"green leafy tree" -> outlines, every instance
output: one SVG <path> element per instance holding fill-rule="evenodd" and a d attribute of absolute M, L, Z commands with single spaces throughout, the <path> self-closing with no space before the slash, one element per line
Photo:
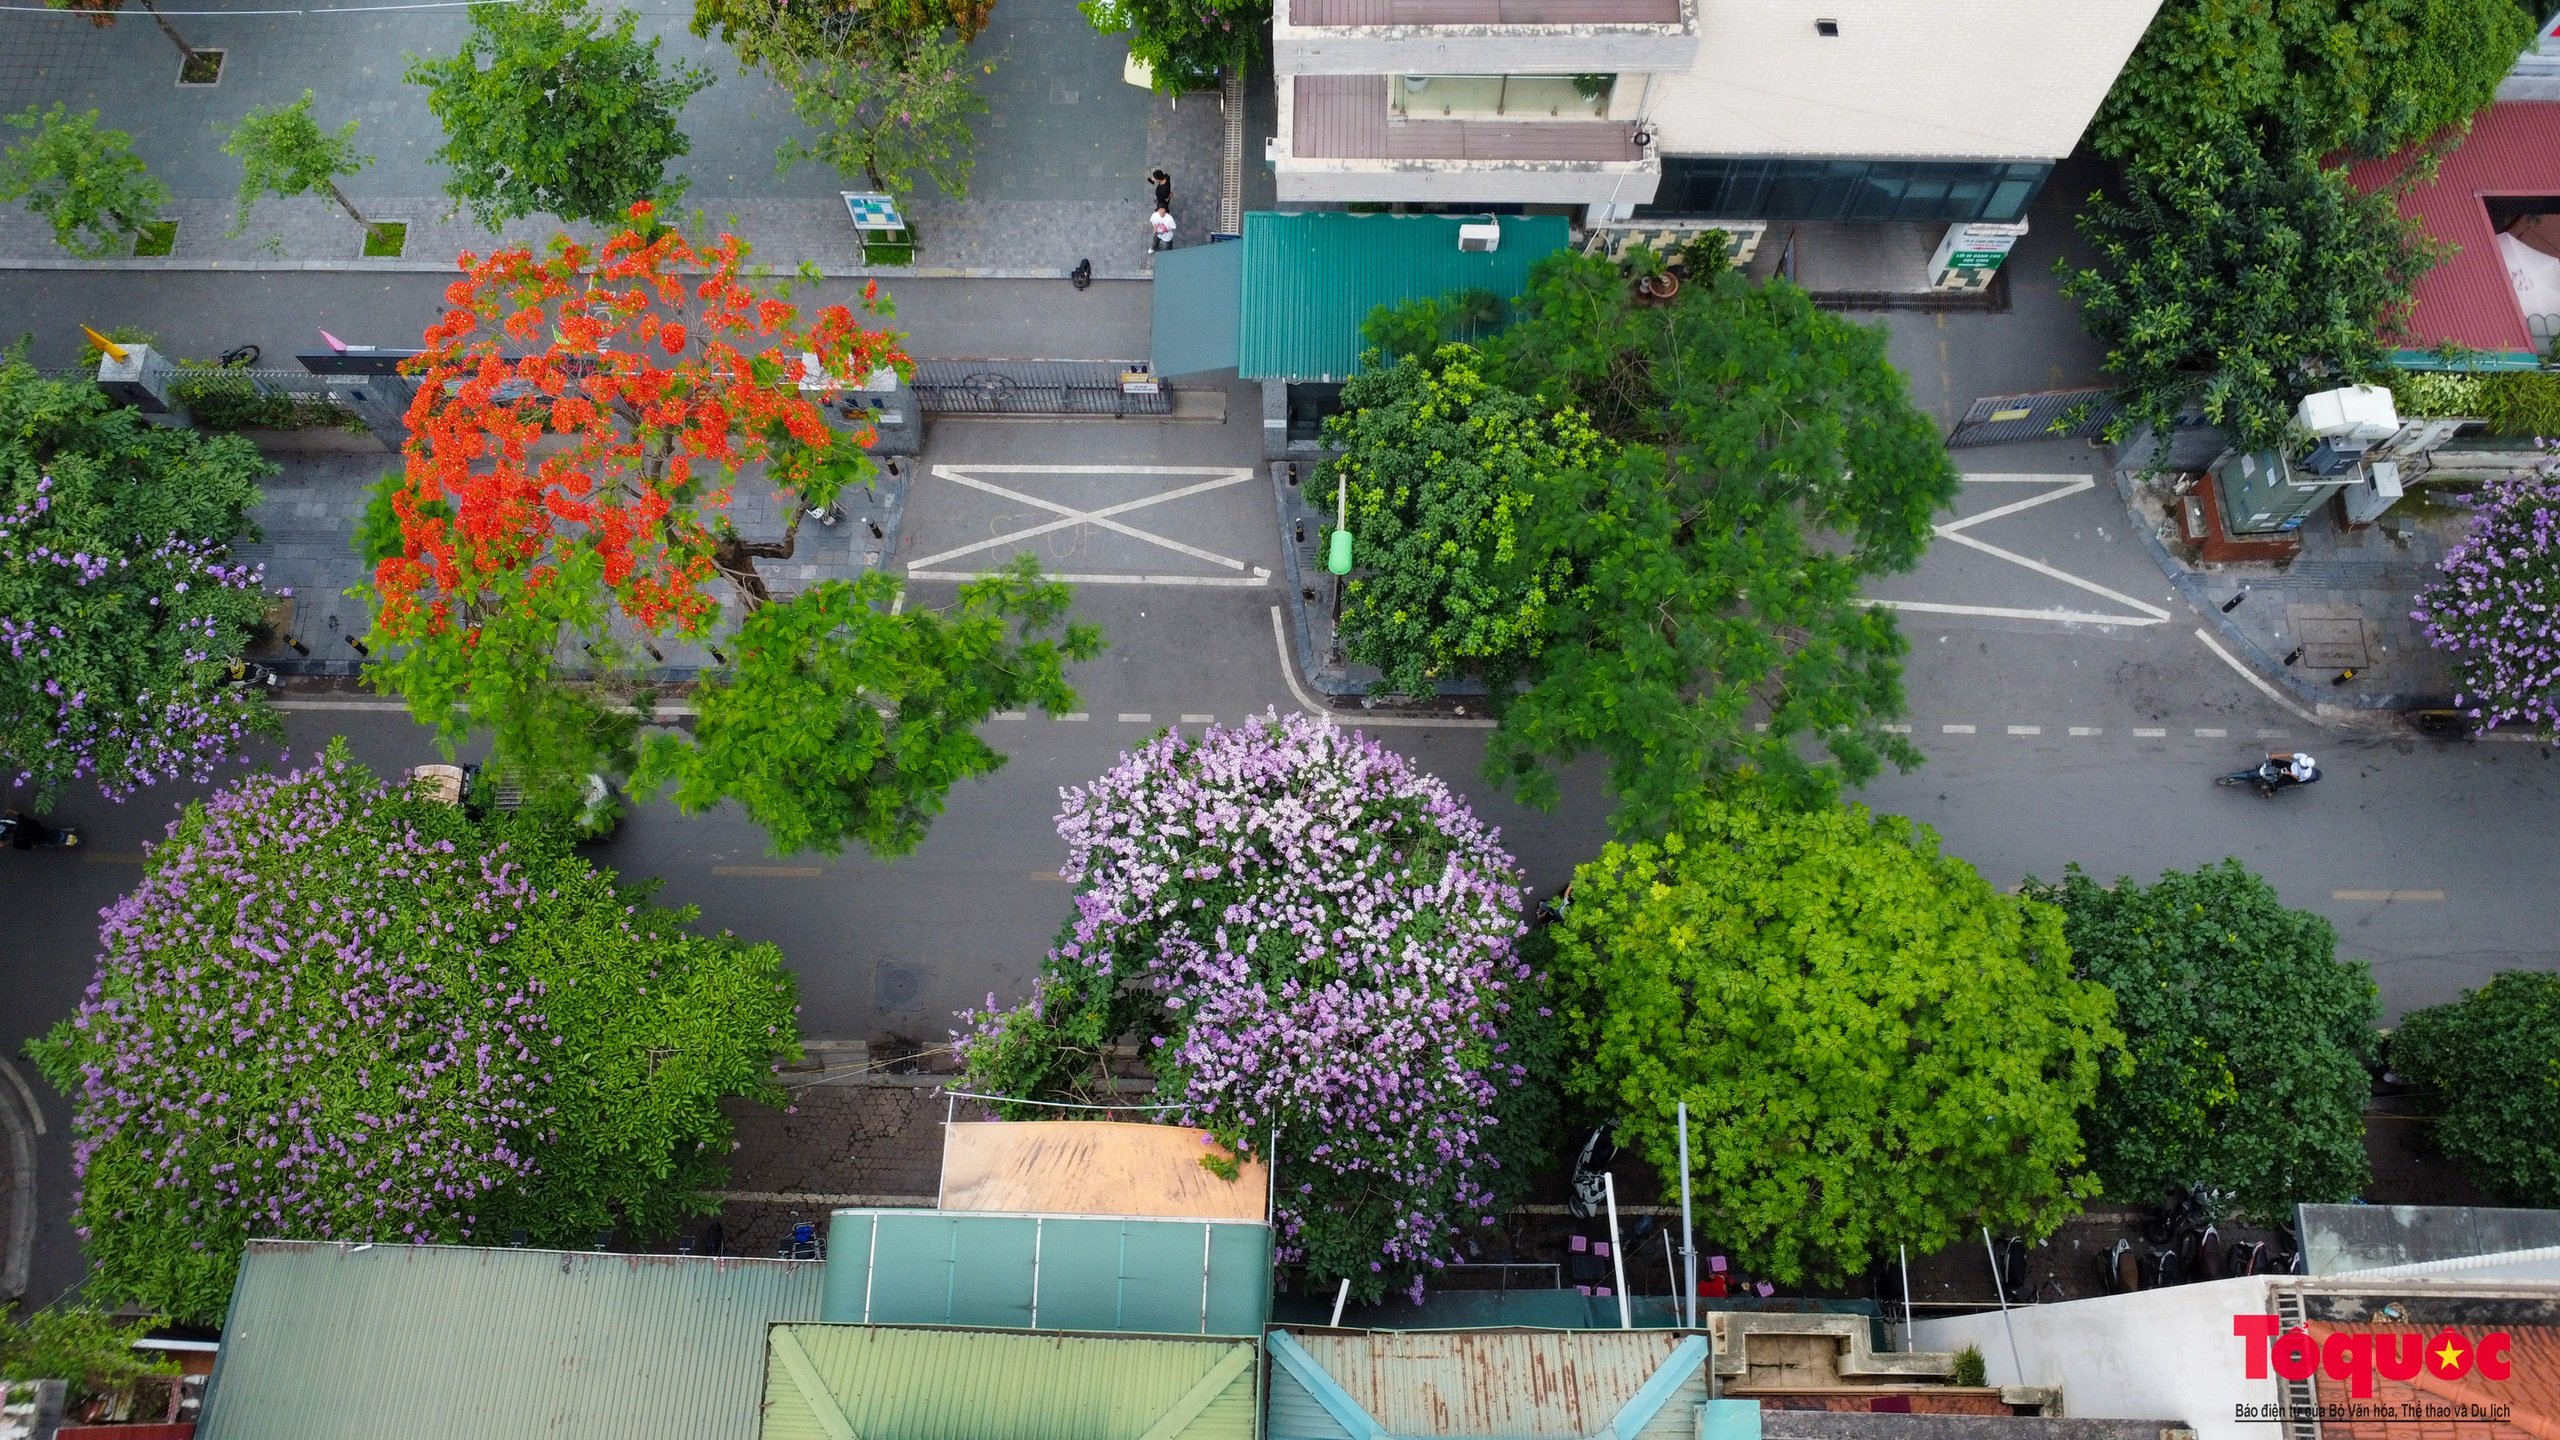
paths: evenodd
<path fill-rule="evenodd" d="M 131 151 L 131 136 L 125 132 L 99 129 L 96 109 L 72 118 L 59 101 L 46 111 L 34 106 L 6 118 L 7 125 L 29 134 L 0 153 L 0 200 L 25 203 L 31 211 L 49 221 L 57 244 L 83 257 L 98 258 L 131 248 L 132 241 L 170 202 L 168 190 Z"/>
<path fill-rule="evenodd" d="M 2560 1114 L 2560 975 L 2511 970 L 2455 1003 L 2417 1010 L 2405 1016 L 2387 1044 L 2390 1068 L 2414 1083 L 2435 1117 L 2432 1130 L 2439 1147 L 2480 1187 L 2505 1204 L 2538 1208 L 2560 1207 L 2560 1135 L 2554 1132 L 2553 1117 Z"/>
<path fill-rule="evenodd" d="M 59 1302 L 16 1319 L 0 1312 L 0 1381 L 16 1382 L 55 1378 L 66 1382 L 67 1402 L 76 1405 L 91 1398 L 129 1394 L 145 1381 L 175 1378 L 181 1367 L 167 1356 L 135 1350 L 134 1343 L 162 1322 L 156 1315 L 122 1323 L 93 1306 Z"/>
<path fill-rule="evenodd" d="M 676 200 L 688 183 L 665 175 L 667 164 L 691 150 L 677 117 L 688 100 L 713 81 L 709 71 L 682 61 L 662 71 L 656 39 L 637 41 L 635 14 L 620 10 L 610 30 L 584 0 L 535 0 L 522 4 L 472 5 L 471 30 L 456 55 L 433 59 L 412 56 L 405 79 L 428 89 L 428 104 L 447 134 L 436 156 L 451 172 L 445 191 L 493 231 L 509 220 L 540 212 L 604 225 L 619 223 L 637 200 Z"/>
<path fill-rule="evenodd" d="M 926 180 L 951 198 L 963 198 L 974 161 L 971 120 L 987 110 L 976 83 L 994 64 L 967 56 L 968 43 L 985 24 L 992 0 L 901 0 L 887 4 L 807 4 L 786 0 L 696 0 L 694 33 L 718 33 L 748 70 L 762 72 L 785 91 L 811 134 L 786 140 L 777 153 L 782 170 L 813 160 L 881 191 L 909 196 Z"/>
<path fill-rule="evenodd" d="M 820 44 L 847 51 L 887 38 L 954 32 L 963 43 L 976 40 L 991 18 L 995 0 L 815 0 L 695 0 L 690 28 L 697 37 L 717 37 L 752 65 L 761 61 L 751 52 L 796 31 L 791 43 Z"/>
<path fill-rule="evenodd" d="M 248 229 L 253 204 L 267 194 L 282 198 L 326 194 L 360 225 L 375 228 L 337 184 L 339 178 L 354 175 L 373 163 L 373 157 L 357 151 L 356 138 L 359 122 L 351 121 L 334 133 L 323 131 L 309 115 L 312 92 L 307 89 L 297 102 L 249 110 L 221 149 L 243 162 L 244 174 L 238 194 L 234 236 Z"/>
<path fill-rule="evenodd" d="M 2113 991 L 2132 1067 L 2106 1078 L 2084 1123 L 2091 1167 L 2112 1199 L 2149 1204 L 2172 1184 L 2204 1183 L 2233 1192 L 2243 1214 L 2286 1217 L 2295 1203 L 2341 1203 L 2363 1190 L 2370 1178 L 2362 1118 L 2376 1046 L 2377 992 L 2368 965 L 2335 959 L 2336 934 L 2327 919 L 2285 907 L 2265 881 L 2227 860 L 2189 872 L 2169 872 L 2148 888 L 2124 879 L 2103 887 L 2073 867 L 2059 885 L 2028 881 L 2027 896 L 2060 907 L 2076 973 Z"/>
<path fill-rule="evenodd" d="M 1569 582 L 1564 556 L 1524 554 L 1519 534 L 1539 495 L 1578 488 L 1559 472 L 1607 464 L 1610 448 L 1578 413 L 1552 413 L 1535 400 L 1488 384 L 1473 348 L 1451 343 L 1425 359 L 1408 357 L 1380 370 L 1373 363 L 1344 387 L 1344 412 L 1327 422 L 1327 442 L 1346 451 L 1321 473 L 1318 492 L 1331 493 L 1337 479 L 1347 480 L 1352 533 L 1358 537 L 1364 568 L 1347 583 L 1341 626 L 1347 655 L 1382 670 L 1384 690 L 1427 695 L 1436 681 L 1471 673 L 1506 688 L 1544 647 L 1549 594 Z"/>
<path fill-rule="evenodd" d="M 969 59 L 965 44 L 947 36 L 915 36 L 862 52 L 815 50 L 803 54 L 791 70 L 777 75 L 791 95 L 794 108 L 814 137 L 787 139 L 778 155 L 784 173 L 803 161 L 819 161 L 847 178 L 860 177 L 876 190 L 911 196 L 925 179 L 947 198 L 964 199 L 974 162 L 971 120 L 988 109 L 975 83 L 993 64 Z"/>
<path fill-rule="evenodd" d="M 2274 146 L 2238 127 L 2226 126 L 2191 144 L 2145 156 L 2129 168 L 2121 197 L 2094 193 L 2079 223 L 2099 259 L 2085 270 L 2058 260 L 2064 292 L 2079 302 L 2088 332 L 2105 345 L 2124 408 L 2106 431 L 2117 442 L 2145 430 L 2165 436 L 2191 403 L 2245 448 L 2279 445 L 2298 399 L 2314 391 L 2389 377 L 2381 335 L 2408 308 L 2412 286 L 2434 259 L 2430 247 L 2397 212 L 2392 191 L 2361 192 L 2310 152 Z"/>
<path fill-rule="evenodd" d="M 1393 306 L 1377 305 L 1363 324 L 1364 339 L 1390 361 L 1410 356 L 1428 360 L 1444 342 L 1476 344 L 1493 334 L 1508 317 L 1503 300 L 1491 291 L 1472 288 L 1437 297 L 1422 297 Z"/>
<path fill-rule="evenodd" d="M 1865 579 L 1915 565 L 1959 482 L 1931 421 L 1912 406 L 1881 331 L 1820 310 L 1790 283 L 1755 285 L 1733 272 L 1694 277 L 1668 305 L 1637 305 L 1622 268 L 1598 257 L 1559 255 L 1540 262 L 1514 324 L 1486 346 L 1488 377 L 1559 412 L 1578 411 L 1619 448 L 1616 465 L 1564 469 L 1531 508 L 1521 547 L 1536 575 L 1562 556 L 1572 583 L 1548 594 L 1545 643 L 1523 687 L 1493 697 L 1499 724 L 1489 743 L 1486 774 L 1536 804 L 1553 802 L 1553 766 L 1594 750 L 1605 756 L 1621 830 L 1660 826 L 1699 787 L 1756 775 L 1811 803 L 1919 754 L 1885 726 L 1901 714 L 1901 637 L 1889 611 L 1862 602 Z M 1805 758 L 1810 739 L 1829 763 Z"/>
<path fill-rule="evenodd" d="M 2105 989 L 2073 978 L 2059 911 L 1997 893 L 1965 862 L 1942 856 L 1928 827 L 1848 806 L 1793 813 L 1743 803 L 1699 802 L 1658 839 L 1612 844 L 1574 876 L 1574 902 L 1556 929 L 1555 983 L 1576 1068 L 1567 1085 L 1583 1102 L 1619 1117 L 1621 1138 L 1678 1183 L 1675 1105 L 1690 1109 L 1692 1176 L 1703 1228 L 1735 1247 L 1746 1267 L 1785 1282 L 1859 1274 L 1898 1244 L 1927 1253 L 1990 1228 L 2046 1236 L 2091 1192 L 2078 1120 L 2119 1042 Z"/>
<path fill-rule="evenodd" d="M 156 782 L 210 779 L 219 764 L 243 758 L 251 738 L 280 732 L 279 720 L 260 694 L 225 680 L 269 603 L 258 568 L 229 561 L 228 546 L 247 530 L 258 482 L 275 471 L 245 439 L 146 424 L 134 410 L 110 403 L 94 384 L 48 380 L 17 359 L 0 361 L 0 782 L 32 787 L 40 805 L 71 783 L 93 783 L 114 799 Z"/>
<path fill-rule="evenodd" d="M 250 1236 L 454 1244 L 525 1228 L 541 1244 L 581 1245 L 607 1227 L 654 1239 L 711 1205 L 731 1148 L 723 1098 L 781 1101 L 771 1067 L 798 1055 L 792 984 L 774 947 L 692 933 L 693 911 L 658 908 L 573 852 L 564 831 L 509 817 L 482 824 L 458 808 L 378 782 L 336 744 L 309 770 L 253 777 L 187 809 L 167 842 L 152 849 L 139 885 L 105 913 L 98 976 L 81 1009 L 29 1048 L 48 1078 L 71 1099 L 90 1293 L 199 1324 L 219 1319 Z"/>
<path fill-rule="evenodd" d="M 1269 0 L 1079 0 L 1078 8 L 1102 35 L 1127 35 L 1130 54 L 1150 68 L 1154 88 L 1163 94 L 1217 87 L 1221 72 L 1247 73 L 1263 53 L 1263 37 L 1272 20 Z"/>
<path fill-rule="evenodd" d="M 2425 139 L 2484 108 L 2533 32 L 2535 15 L 2513 0 L 2166 0 L 2114 84 L 2092 127 L 2092 140 L 2099 152 L 2122 160 L 2176 153 L 2215 139 L 2231 121 L 2261 128 L 2280 138 L 2271 149 L 2322 153 L 2350 144 L 2374 155 Z"/>

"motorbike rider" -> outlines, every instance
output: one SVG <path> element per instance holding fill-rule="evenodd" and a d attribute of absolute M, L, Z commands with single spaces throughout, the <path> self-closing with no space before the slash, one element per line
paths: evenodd
<path fill-rule="evenodd" d="M 2314 783 L 2320 776 L 2313 756 L 2303 752 L 2280 752 L 2269 755 L 2269 762 L 2278 780 L 2299 784 Z"/>

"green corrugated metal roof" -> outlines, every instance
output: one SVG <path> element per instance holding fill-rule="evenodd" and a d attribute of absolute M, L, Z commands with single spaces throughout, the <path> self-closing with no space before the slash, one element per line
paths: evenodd
<path fill-rule="evenodd" d="M 1568 245 L 1569 226 L 1562 216 L 1501 216 L 1502 240 L 1492 252 L 1460 252 L 1458 226 L 1488 217 L 1364 215 L 1341 212 L 1255 213 L 1245 215 L 1243 302 L 1238 367 L 1243 379 L 1342 380 L 1356 371 L 1363 346 L 1359 328 L 1376 306 L 1467 289 L 1487 290 L 1508 302 L 1523 292 L 1528 271 L 1538 260 Z"/>
<path fill-rule="evenodd" d="M 926 1211 L 849 1209 L 833 1212 L 829 1230 L 826 1288 L 819 1318 L 831 1323 L 941 1325 L 1097 1333 L 1259 1335 L 1270 1314 L 1271 1229 L 1260 1223 Z"/>
<path fill-rule="evenodd" d="M 817 1262 L 403 1245 L 369 1246 L 260 1241 L 252 1243 L 241 1267 L 199 1433 L 200 1440 L 399 1440 L 518 1440 L 682 1436 L 689 1440 L 750 1440 L 757 1434 L 768 1326 L 817 1318 L 824 1267 Z"/>
<path fill-rule="evenodd" d="M 1151 289 L 1151 364 L 1160 375 L 1175 376 L 1237 368 L 1246 245 L 1232 241 L 1174 249 L 1156 255 Z"/>
<path fill-rule="evenodd" d="M 1207 1440 L 1253 1440 L 1258 1412 L 1256 1346 L 1252 1341 L 1096 1338 L 847 1325 L 775 1326 L 766 1383 L 763 1440 Z"/>

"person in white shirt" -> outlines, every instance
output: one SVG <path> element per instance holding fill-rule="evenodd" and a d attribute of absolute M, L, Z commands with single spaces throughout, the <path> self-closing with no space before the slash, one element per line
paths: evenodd
<path fill-rule="evenodd" d="M 1170 249 L 1177 226 L 1168 208 L 1159 204 L 1155 209 L 1151 218 L 1154 249 L 1160 251 Z"/>

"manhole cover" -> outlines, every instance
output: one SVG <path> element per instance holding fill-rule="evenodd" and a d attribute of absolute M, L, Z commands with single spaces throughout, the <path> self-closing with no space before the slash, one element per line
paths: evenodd
<path fill-rule="evenodd" d="M 877 969 L 875 980 L 875 1003 L 879 1008 L 889 1010 L 914 1008 L 921 992 L 921 973 L 916 967 L 902 964 L 884 964 Z"/>
<path fill-rule="evenodd" d="M 2315 669 L 2361 669 L 2371 663 L 2366 625 L 2362 617 L 2314 616 L 2288 612 L 2288 620 L 2297 643 L 2304 649 L 2303 664 Z"/>

